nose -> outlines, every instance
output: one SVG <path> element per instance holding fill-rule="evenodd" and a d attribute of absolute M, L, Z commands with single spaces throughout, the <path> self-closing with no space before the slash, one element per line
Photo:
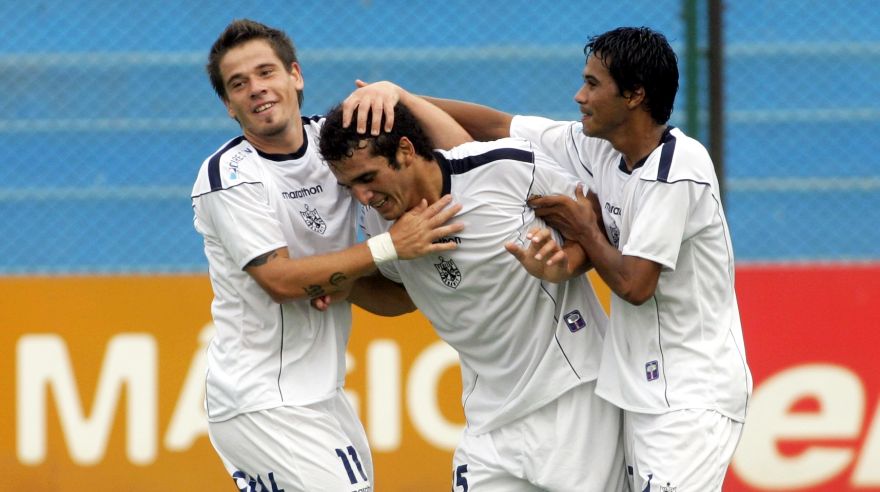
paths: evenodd
<path fill-rule="evenodd" d="M 263 81 L 261 81 L 259 77 L 255 77 L 250 80 L 251 98 L 265 93 L 266 91 Z"/>
<path fill-rule="evenodd" d="M 581 86 L 581 88 L 575 93 L 574 98 L 575 102 L 579 104 L 585 104 L 586 102 L 586 84 L 585 84 Z"/>
<path fill-rule="evenodd" d="M 353 195 L 360 203 L 364 205 L 368 205 L 374 193 L 363 184 L 356 184 L 351 186 L 351 190 Z"/>

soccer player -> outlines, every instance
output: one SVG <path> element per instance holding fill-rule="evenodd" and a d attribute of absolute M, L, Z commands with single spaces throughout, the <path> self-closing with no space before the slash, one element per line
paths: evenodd
<path fill-rule="evenodd" d="M 377 125 L 378 135 L 359 134 L 355 125 L 344 125 L 341 105 L 330 111 L 320 134 L 320 150 L 339 182 L 368 208 L 363 222 L 367 236 L 382 234 L 406 211 L 424 199 L 431 203 L 448 193 L 463 208 L 452 220 L 465 226 L 462 232 L 446 236 L 440 241 L 458 244 L 457 250 L 433 254 L 409 261 L 380 262 L 381 273 L 404 285 L 412 300 L 432 324 L 438 335 L 459 353 L 463 388 L 462 401 L 467 425 L 453 458 L 453 491 L 618 491 L 626 488 L 620 432 L 620 410 L 595 395 L 594 386 L 607 319 L 584 274 L 576 251 L 550 266 L 534 257 L 556 257 L 558 247 L 526 202 L 532 194 L 574 194 L 577 180 L 523 139 L 463 143 L 447 151 L 435 150 L 425 131 L 405 104 L 429 106 L 440 115 L 428 118 L 419 108 L 419 120 L 441 127 L 443 117 L 454 125 L 449 116 L 415 96 L 396 105 L 392 129 Z M 445 147 L 471 139 L 466 133 L 447 130 L 439 135 Z M 549 277 L 560 283 L 546 282 L 528 273 Z M 360 128 L 372 127 L 372 112 Z M 527 272 L 505 248 L 523 260 Z M 535 240 L 526 245 L 529 234 Z"/>
<path fill-rule="evenodd" d="M 612 291 L 610 323 L 595 392 L 624 410 L 624 443 L 634 491 L 721 490 L 724 475 L 741 435 L 752 384 L 746 358 L 734 284 L 734 255 L 714 167 L 704 146 L 668 124 L 678 86 L 677 57 L 662 34 L 650 29 L 622 27 L 591 38 L 584 50 L 587 56 L 582 86 L 574 97 L 583 116 L 580 122 L 560 122 L 536 117 L 514 116 L 482 106 L 448 100 L 430 99 L 455 117 L 474 137 L 491 139 L 509 135 L 525 137 L 582 178 L 593 177 L 589 197 L 546 196 L 531 201 L 537 213 L 566 237 L 579 243 Z"/>
<path fill-rule="evenodd" d="M 457 245 L 434 241 L 460 231 L 460 224 L 442 225 L 461 208 L 445 197 L 430 206 L 417 202 L 389 230 L 365 243 L 356 243 L 356 219 L 360 206 L 336 180 L 318 153 L 316 138 L 324 119 L 301 117 L 303 79 L 292 42 L 283 32 L 250 20 L 232 21 L 212 46 L 206 71 L 228 114 L 240 124 L 243 134 L 231 140 L 204 161 L 192 190 L 195 229 L 202 235 L 214 294 L 212 311 L 216 332 L 208 348 L 206 400 L 210 440 L 240 490 L 331 491 L 370 491 L 373 483 L 372 458 L 362 426 L 342 391 L 345 372 L 345 350 L 351 327 L 350 302 L 336 302 L 322 313 L 309 308 L 310 298 L 330 295 L 349 299 L 383 315 L 401 313 L 414 309 L 403 289 L 374 274 L 376 261 L 451 252 Z"/>

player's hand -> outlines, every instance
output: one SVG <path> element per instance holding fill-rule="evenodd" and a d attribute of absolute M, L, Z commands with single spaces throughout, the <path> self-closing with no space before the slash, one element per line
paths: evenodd
<path fill-rule="evenodd" d="M 424 198 L 419 205 L 409 210 L 400 217 L 389 230 L 399 259 L 410 259 L 434 253 L 455 249 L 457 245 L 455 241 L 443 242 L 435 242 L 442 238 L 459 232 L 465 228 L 463 223 L 448 223 L 462 208 L 461 204 L 452 204 L 452 195 L 445 195 L 429 206 Z"/>
<path fill-rule="evenodd" d="M 347 299 L 350 293 L 350 285 L 349 288 L 329 294 L 318 296 L 310 299 L 310 303 L 311 307 L 319 311 L 324 312 L 328 310 L 331 304 Z"/>
<path fill-rule="evenodd" d="M 541 279 L 556 283 L 566 280 L 571 277 L 568 267 L 568 258 L 566 253 L 562 248 L 552 237 L 550 229 L 544 228 L 536 228 L 529 231 L 526 237 L 528 244 L 525 248 L 517 242 L 509 242 L 505 244 L 505 249 L 515 257 L 531 275 Z"/>
<path fill-rule="evenodd" d="M 355 123 L 357 132 L 363 134 L 367 132 L 367 119 L 369 115 L 373 115 L 370 130 L 370 135 L 379 136 L 381 128 L 382 114 L 385 118 L 384 130 L 388 132 L 393 128 L 394 118 L 394 108 L 401 98 L 403 89 L 389 81 L 383 81 L 369 84 L 358 79 L 355 83 L 357 87 L 342 103 L 343 116 L 342 124 L 345 129 L 352 123 L 353 114 L 357 111 L 357 115 Z"/>
<path fill-rule="evenodd" d="M 598 227 L 598 220 L 593 201 L 583 193 L 583 184 L 578 184 L 575 200 L 565 195 L 550 195 L 535 197 L 528 200 L 528 204 L 534 209 L 536 216 L 541 217 L 546 223 L 560 232 L 564 238 L 571 240 L 577 240 L 578 236 L 587 232 L 593 227 Z"/>

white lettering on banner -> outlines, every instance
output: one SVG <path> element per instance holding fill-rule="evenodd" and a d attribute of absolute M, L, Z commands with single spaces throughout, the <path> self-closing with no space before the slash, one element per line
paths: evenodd
<path fill-rule="evenodd" d="M 65 341 L 58 335 L 30 335 L 19 338 L 16 351 L 17 405 L 17 456 L 22 463 L 32 465 L 43 463 L 46 457 L 46 428 L 47 387 L 52 390 L 69 452 L 73 462 L 82 465 L 92 465 L 100 462 L 105 453 L 109 434 L 117 408 L 122 386 L 127 386 L 126 419 L 128 427 L 126 450 L 128 459 L 134 464 L 148 464 L 155 460 L 157 444 L 157 392 L 156 343 L 154 338 L 147 334 L 122 334 L 112 338 L 106 348 L 90 416 L 85 418 Z"/>
<path fill-rule="evenodd" d="M 396 341 L 384 339 L 374 341 L 367 346 L 367 389 L 368 393 L 367 404 L 367 427 L 370 437 L 370 446 L 375 451 L 391 451 L 400 448 L 401 434 L 401 371 L 400 351 Z"/>
<path fill-rule="evenodd" d="M 17 342 L 17 412 L 16 419 L 18 460 L 24 464 L 37 465 L 45 461 L 47 453 L 47 387 L 52 391 L 64 438 L 73 462 L 84 466 L 98 464 L 105 455 L 123 385 L 126 390 L 126 455 L 131 463 L 142 465 L 153 463 L 157 458 L 158 360 L 156 339 L 148 334 L 120 334 L 111 338 L 105 351 L 91 413 L 85 416 L 66 343 L 60 335 L 24 335 Z M 380 339 L 368 343 L 366 353 L 367 429 L 374 451 L 394 451 L 400 448 L 402 423 L 401 368 L 400 346 L 394 340 Z M 463 429 L 461 424 L 447 421 L 440 411 L 437 399 L 438 384 L 445 371 L 458 365 L 457 353 L 444 342 L 438 340 L 417 356 L 406 383 L 407 408 L 416 428 L 425 440 L 442 449 L 453 450 Z M 163 442 L 166 449 L 179 452 L 188 450 L 196 440 L 207 435 L 207 422 L 204 412 L 204 377 L 206 369 L 206 349 L 215 328 L 210 322 L 200 332 L 199 341 L 177 399 Z M 356 393 L 345 390 L 355 409 L 359 409 L 360 399 Z M 356 367 L 356 359 L 346 352 L 346 360 L 349 372 Z"/>
<path fill-rule="evenodd" d="M 436 341 L 425 349 L 415 361 L 408 378 L 406 399 L 408 413 L 414 425 L 422 437 L 431 444 L 441 449 L 454 449 L 458 442 L 463 428 L 462 424 L 448 422 L 440 411 L 437 399 L 439 382 L 444 372 L 451 367 L 458 367 L 459 363 L 458 353 L 443 341 Z"/>
<path fill-rule="evenodd" d="M 841 366 L 829 364 L 808 364 L 789 368 L 776 374 L 765 381 L 756 389 L 751 400 L 749 413 L 742 439 L 732 465 L 737 475 L 747 483 L 758 488 L 781 489 L 813 487 L 833 479 L 852 463 L 856 453 L 851 449 L 837 446 L 811 445 L 796 456 L 785 456 L 778 451 L 777 442 L 785 440 L 796 441 L 858 438 L 863 421 L 865 405 L 864 388 L 858 375 Z M 791 406 L 806 398 L 816 399 L 819 409 L 814 412 L 790 412 Z M 876 480 L 876 472 L 865 471 L 859 480 Z M 865 444 L 865 449 L 876 451 L 877 444 Z M 875 459 L 876 454 L 861 457 Z M 877 432 L 872 432 L 872 437 L 877 438 Z"/>
<path fill-rule="evenodd" d="M 880 404 L 878 404 L 873 417 L 871 427 L 865 439 L 865 443 L 858 462 L 853 473 L 852 482 L 855 486 L 862 487 L 880 487 Z"/>
<path fill-rule="evenodd" d="M 195 352 L 177 401 L 164 440 L 164 445 L 168 450 L 181 452 L 190 448 L 197 439 L 208 434 L 208 425 L 204 409 L 206 362 L 206 350 L 214 331 L 214 323 L 208 323 L 202 329 L 199 335 L 199 347 Z"/>

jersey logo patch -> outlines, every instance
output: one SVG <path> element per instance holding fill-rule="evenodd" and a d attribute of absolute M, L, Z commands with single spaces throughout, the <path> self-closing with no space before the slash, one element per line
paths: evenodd
<path fill-rule="evenodd" d="M 650 361 L 646 363 L 645 367 L 647 380 L 650 381 L 657 380 L 659 377 L 659 364 L 657 360 L 653 360 L 655 361 Z"/>
<path fill-rule="evenodd" d="M 459 285 L 462 277 L 461 271 L 460 271 L 455 263 L 452 259 L 447 260 L 441 256 L 438 258 L 441 262 L 434 265 L 440 275 L 441 281 L 447 286 L 454 289 Z"/>
<path fill-rule="evenodd" d="M 610 226 L 610 239 L 614 246 L 619 249 L 620 231 L 615 221 L 612 220 Z"/>
<path fill-rule="evenodd" d="M 565 314 L 564 317 L 565 322 L 569 330 L 573 333 L 587 326 L 584 319 L 579 310 L 574 310 L 570 312 Z"/>
<path fill-rule="evenodd" d="M 677 492 L 677 486 L 674 486 L 669 482 L 668 481 L 666 485 L 661 485 L 660 487 L 660 491 L 663 492 Z"/>
<path fill-rule="evenodd" d="M 316 209 L 312 209 L 306 203 L 305 210 L 299 212 L 305 223 L 310 230 L 323 235 L 326 229 L 326 224 L 325 222 Z"/>

